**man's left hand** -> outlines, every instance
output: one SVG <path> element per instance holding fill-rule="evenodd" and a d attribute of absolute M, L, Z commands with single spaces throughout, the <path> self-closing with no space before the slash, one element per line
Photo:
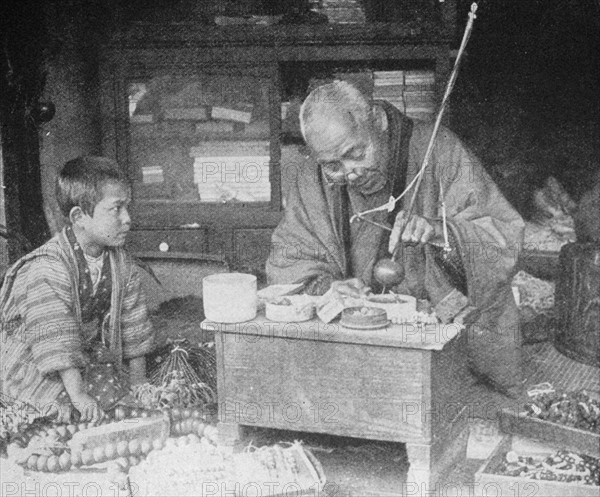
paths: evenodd
<path fill-rule="evenodd" d="M 416 215 L 412 215 L 402 234 L 401 241 L 405 243 L 426 243 L 434 239 L 437 235 L 438 228 L 434 222 L 428 220 L 421 216 Z M 400 238 L 400 230 L 404 223 L 406 213 L 401 211 L 397 214 L 390 237 L 388 249 L 390 253 L 393 253 Z"/>

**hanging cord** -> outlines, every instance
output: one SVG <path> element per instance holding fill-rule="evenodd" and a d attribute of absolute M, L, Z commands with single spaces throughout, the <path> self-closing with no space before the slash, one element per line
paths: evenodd
<path fill-rule="evenodd" d="M 415 188 L 405 217 L 400 230 L 400 238 L 402 235 L 410 220 L 418 192 L 424 172 L 429 162 L 432 153 L 435 140 L 447 102 L 456 80 L 461 59 L 471 33 L 477 7 L 477 3 L 472 3 L 469 18 L 465 30 L 462 41 L 455 60 L 454 66 L 447 84 L 445 92 L 437 114 L 433 130 L 420 170 L 403 192 L 395 199 L 392 195 L 388 202 L 384 205 L 355 214 L 351 219 L 352 222 L 357 219 L 363 220 L 374 224 L 378 224 L 363 217 L 367 214 L 384 210 L 391 212 L 395 207 L 396 203 L 406 195 L 413 186 Z M 442 203 L 443 209 L 443 214 L 445 211 L 445 205 Z M 398 250 L 399 243 L 395 251 Z"/>
<path fill-rule="evenodd" d="M 452 251 L 449 241 L 447 218 L 445 199 L 444 191 L 441 179 L 439 183 L 441 201 L 442 223 L 444 243 L 443 250 L 445 258 Z"/>

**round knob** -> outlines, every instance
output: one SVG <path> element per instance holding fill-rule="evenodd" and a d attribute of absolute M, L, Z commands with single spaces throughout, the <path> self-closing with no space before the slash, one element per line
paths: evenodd
<path fill-rule="evenodd" d="M 170 248 L 168 243 L 164 242 L 161 242 L 159 245 L 159 249 L 161 252 L 165 252 L 169 251 Z"/>
<path fill-rule="evenodd" d="M 375 279 L 381 284 L 387 287 L 392 287 L 402 282 L 404 278 L 404 270 L 401 265 L 391 259 L 381 259 L 375 266 L 373 272 Z"/>

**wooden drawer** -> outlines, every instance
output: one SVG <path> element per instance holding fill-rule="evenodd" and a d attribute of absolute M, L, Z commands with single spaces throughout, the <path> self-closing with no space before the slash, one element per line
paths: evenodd
<path fill-rule="evenodd" d="M 180 230 L 133 230 L 128 234 L 127 247 L 131 252 L 183 252 L 204 253 L 208 252 L 208 235 L 206 229 Z"/>

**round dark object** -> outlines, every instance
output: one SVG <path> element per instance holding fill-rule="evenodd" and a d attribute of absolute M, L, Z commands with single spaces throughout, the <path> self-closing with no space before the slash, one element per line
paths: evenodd
<path fill-rule="evenodd" d="M 32 115 L 36 123 L 45 123 L 50 121 L 54 116 L 56 112 L 56 108 L 54 103 L 50 102 L 40 102 L 32 109 Z"/>

